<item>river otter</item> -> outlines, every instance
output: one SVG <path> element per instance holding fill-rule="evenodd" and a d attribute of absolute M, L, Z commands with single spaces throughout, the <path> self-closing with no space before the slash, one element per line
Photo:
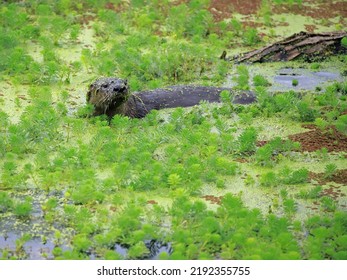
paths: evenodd
<path fill-rule="evenodd" d="M 197 86 L 191 85 L 172 86 L 166 88 L 137 92 L 130 94 L 127 80 L 113 77 L 107 78 L 100 78 L 90 85 L 87 95 L 87 103 L 94 105 L 94 116 L 105 114 L 110 117 L 119 114 L 133 118 L 142 118 L 152 110 L 155 109 L 157 110 L 165 108 L 186 107 L 197 105 L 203 100 L 209 102 L 220 102 L 220 93 L 225 90 L 232 92 L 230 88 Z M 255 102 L 256 98 L 254 93 L 250 91 L 241 91 L 236 93 L 233 89 L 233 98 L 232 102 L 236 104 L 249 104 Z"/>

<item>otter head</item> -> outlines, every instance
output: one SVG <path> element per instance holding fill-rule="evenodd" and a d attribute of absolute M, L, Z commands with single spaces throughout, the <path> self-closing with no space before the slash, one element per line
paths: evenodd
<path fill-rule="evenodd" d="M 90 85 L 89 90 L 87 94 L 87 102 L 94 105 L 96 115 L 97 114 L 107 114 L 107 111 L 114 109 L 125 103 L 129 96 L 129 88 L 126 80 L 118 78 L 112 77 L 108 78 L 100 78 Z"/>

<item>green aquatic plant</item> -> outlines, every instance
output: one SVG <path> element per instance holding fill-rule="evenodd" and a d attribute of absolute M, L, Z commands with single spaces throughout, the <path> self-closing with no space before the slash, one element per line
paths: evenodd
<path fill-rule="evenodd" d="M 281 153 L 285 153 L 290 151 L 299 149 L 299 143 L 296 143 L 289 140 L 283 140 L 279 137 L 276 137 L 267 143 L 263 146 L 257 149 L 255 156 L 255 157 L 257 164 L 265 166 L 270 166 L 274 165 L 276 160 L 276 155 L 278 159 L 281 154 Z"/>
<path fill-rule="evenodd" d="M 239 36 L 242 30 L 242 23 L 235 18 L 232 18 L 230 22 L 231 27 L 233 32 L 238 36 Z"/>
<path fill-rule="evenodd" d="M 294 199 L 288 198 L 284 200 L 283 203 L 284 210 L 287 215 L 291 215 L 295 213 L 297 211 L 297 207 L 296 202 Z"/>
<path fill-rule="evenodd" d="M 78 234 L 73 237 L 73 246 L 74 250 L 78 251 L 79 252 L 85 252 L 89 250 L 92 244 L 91 240 L 84 234 Z"/>
<path fill-rule="evenodd" d="M 271 18 L 272 13 L 271 10 L 271 6 L 269 1 L 262 1 L 261 6 L 258 12 L 259 15 L 263 17 L 263 20 L 266 26 L 271 27 L 273 24 L 273 22 Z"/>
<path fill-rule="evenodd" d="M 94 182 L 86 182 L 77 187 L 72 191 L 71 196 L 71 198 L 75 204 L 83 204 L 101 202 L 104 198 L 105 197 L 103 193 L 95 189 L 95 187 Z"/>
<path fill-rule="evenodd" d="M 46 139 L 51 141 L 58 138 L 60 134 L 59 135 L 58 129 L 61 119 L 58 115 L 56 111 L 51 104 L 45 101 L 39 101 L 33 105 L 28 106 L 26 109 L 26 113 L 21 116 L 21 121 L 18 125 L 21 135 L 25 141 L 39 143 L 43 143 Z"/>
<path fill-rule="evenodd" d="M 343 115 L 338 117 L 335 123 L 335 125 L 338 130 L 339 131 L 344 134 L 347 135 L 347 115 Z"/>
<path fill-rule="evenodd" d="M 316 153 L 317 157 L 324 161 L 327 161 L 329 158 L 329 153 L 327 148 L 325 147 L 322 148 L 316 151 Z"/>
<path fill-rule="evenodd" d="M 71 40 L 75 41 L 77 40 L 81 30 L 80 25 L 76 24 L 71 26 L 70 35 Z"/>
<path fill-rule="evenodd" d="M 169 186 L 174 188 L 178 187 L 181 183 L 181 179 L 180 175 L 179 175 L 175 173 L 169 175 L 167 181 L 168 179 L 168 182 Z"/>
<path fill-rule="evenodd" d="M 124 257 L 120 254 L 112 250 L 106 250 L 103 254 L 103 259 L 108 260 L 122 260 L 123 258 Z"/>
<path fill-rule="evenodd" d="M 238 151 L 243 154 L 245 154 L 253 152 L 255 150 L 257 137 L 257 132 L 255 128 L 253 127 L 249 127 L 244 130 L 238 138 Z"/>
<path fill-rule="evenodd" d="M 26 54 L 25 50 L 19 47 L 18 47 L 11 51 L 12 52 L 7 59 L 7 64 L 8 74 L 15 75 L 22 74 L 26 72 L 30 67 L 30 65 L 33 61 L 32 57 L 27 54 Z"/>
<path fill-rule="evenodd" d="M 337 89 L 334 84 L 333 85 L 329 85 L 325 90 L 324 93 L 315 97 L 315 100 L 317 100 L 319 106 L 336 106 L 338 101 L 337 94 Z"/>
<path fill-rule="evenodd" d="M 249 82 L 249 72 L 246 66 L 244 65 L 238 65 L 236 69 L 237 75 L 232 79 L 237 83 L 236 87 L 239 89 L 244 90 L 248 90 L 250 89 Z"/>
<path fill-rule="evenodd" d="M 10 122 L 8 114 L 2 110 L 0 110 L 0 131 L 5 132 L 8 127 L 9 126 L 11 122 Z"/>
<path fill-rule="evenodd" d="M 317 114 L 317 110 L 316 110 L 312 107 L 311 107 L 309 103 L 304 101 L 300 101 L 296 106 L 297 109 L 299 114 L 299 119 L 304 122 L 313 122 L 315 119 Z"/>
<path fill-rule="evenodd" d="M 316 186 L 310 190 L 305 191 L 303 190 L 300 191 L 298 195 L 298 197 L 305 199 L 316 199 L 320 197 L 321 197 L 321 193 L 323 189 L 321 186 Z"/>
<path fill-rule="evenodd" d="M 26 181 L 28 177 L 26 173 L 21 171 L 18 167 L 16 163 L 17 162 L 12 159 L 8 159 L 10 160 L 4 162 L 2 169 L 1 176 L 0 176 L 4 189 L 24 189 L 26 186 Z M 6 154 L 9 155 L 10 153 Z"/>
<path fill-rule="evenodd" d="M 272 171 L 265 173 L 262 174 L 260 178 L 260 184 L 264 186 L 275 186 L 279 184 L 292 185 L 303 184 L 307 182 L 308 182 L 309 176 L 308 178 L 309 172 L 306 168 L 302 168 L 297 170 L 293 170 L 287 167 L 285 167 L 278 173 Z"/>
<path fill-rule="evenodd" d="M 54 257 L 56 259 L 62 256 L 63 254 L 63 249 L 60 247 L 54 247 L 52 250 L 52 254 Z"/>
<path fill-rule="evenodd" d="M 15 244 L 16 244 L 16 248 L 15 250 L 17 255 L 22 256 L 20 255 L 24 255 L 25 257 L 26 253 L 24 247 L 25 243 L 26 243 L 32 239 L 32 238 L 31 234 L 27 233 L 24 233 L 20 238 L 16 239 Z"/>
<path fill-rule="evenodd" d="M 42 207 L 43 210 L 46 211 L 51 211 L 55 209 L 57 207 L 58 203 L 58 199 L 53 197 L 54 198 L 49 198 Z"/>
<path fill-rule="evenodd" d="M 277 186 L 279 182 L 277 177 L 276 173 L 269 171 L 271 172 L 263 173 L 261 176 L 259 181 L 260 183 L 260 185 L 267 187 L 272 187 Z"/>
<path fill-rule="evenodd" d="M 329 124 L 327 121 L 322 118 L 316 118 L 314 123 L 315 123 L 316 126 L 323 132 L 325 131 Z"/>
<path fill-rule="evenodd" d="M 213 23 L 213 19 L 211 13 L 207 9 L 203 9 L 199 4 L 199 7 L 195 5 L 180 4 L 180 5 L 170 7 L 168 14 L 167 23 L 167 27 L 169 31 L 177 36 L 182 37 L 191 37 L 196 40 L 206 36 L 210 27 Z M 204 3 L 202 2 L 196 2 L 198 3 Z"/>
<path fill-rule="evenodd" d="M 259 86 L 266 87 L 270 86 L 271 84 L 264 76 L 260 75 L 255 75 L 253 78 L 253 85 L 257 87 Z"/>
<path fill-rule="evenodd" d="M 220 174 L 223 175 L 227 175 L 231 176 L 236 174 L 238 169 L 238 167 L 236 163 L 226 158 L 222 157 L 211 158 L 210 164 L 211 168 L 212 168 Z"/>
<path fill-rule="evenodd" d="M 333 198 L 327 196 L 323 196 L 320 201 L 321 203 L 321 209 L 322 207 L 323 211 L 327 211 L 331 212 L 335 211 L 337 206 L 336 203 Z"/>
<path fill-rule="evenodd" d="M 325 178 L 330 179 L 335 175 L 337 171 L 337 167 L 336 164 L 332 163 L 325 165 L 324 176 Z"/>
<path fill-rule="evenodd" d="M 311 64 L 310 68 L 314 70 L 318 70 L 321 66 L 319 63 L 315 62 Z"/>
<path fill-rule="evenodd" d="M 26 197 L 24 201 L 19 201 L 19 200 L 14 202 L 13 211 L 13 212 L 17 217 L 22 218 L 26 218 L 30 216 L 33 209 L 32 202 L 32 198 L 30 197 Z"/>
<path fill-rule="evenodd" d="M 246 28 L 246 29 L 243 34 L 243 41 L 246 46 L 253 46 L 257 44 L 261 41 L 261 38 L 260 38 L 257 30 L 253 28 Z"/>
<path fill-rule="evenodd" d="M 333 214 L 328 216 L 326 215 L 315 216 L 311 217 L 306 221 L 305 225 L 309 233 L 308 238 L 304 242 L 304 247 L 306 258 L 311 259 L 342 259 L 340 260 L 346 259 L 346 244 L 345 239 L 346 234 L 347 216 L 345 212 L 336 212 Z"/>
<path fill-rule="evenodd" d="M 12 208 L 14 203 L 13 201 L 7 192 L 3 191 L 0 191 L 0 213 L 4 213 L 11 209 Z"/>
<path fill-rule="evenodd" d="M 231 104 L 231 101 L 232 99 L 230 91 L 224 90 L 220 93 L 220 97 L 221 101 L 225 104 L 229 104 L 227 105 Z"/>
<path fill-rule="evenodd" d="M 219 189 L 225 189 L 226 187 L 225 181 L 222 179 L 217 179 L 216 183 L 216 187 Z"/>
<path fill-rule="evenodd" d="M 347 37 L 345 37 L 341 39 L 341 45 L 345 48 L 347 48 Z"/>
<path fill-rule="evenodd" d="M 284 93 L 278 94 L 271 94 L 265 90 L 267 89 L 263 87 L 256 87 L 256 90 L 259 104 L 259 108 L 265 116 L 271 116 L 275 113 L 286 113 L 287 117 L 289 112 L 293 111 L 293 107 L 296 108 L 297 104 L 300 100 L 298 94 L 293 91 L 289 91 Z"/>
<path fill-rule="evenodd" d="M 270 166 L 274 165 L 274 161 L 272 159 L 274 151 L 272 146 L 267 144 L 257 149 L 255 156 L 255 157 L 257 164 L 264 166 Z"/>
<path fill-rule="evenodd" d="M 134 245 L 130 247 L 127 253 L 127 257 L 130 259 L 134 259 L 143 257 L 148 254 L 149 254 L 149 251 L 144 242 L 139 242 Z"/>
<path fill-rule="evenodd" d="M 288 168 L 283 168 L 280 173 L 281 181 L 285 184 L 292 185 L 299 184 L 303 184 L 307 182 L 309 178 L 308 175 L 309 175 L 309 171 L 305 168 L 302 168 L 294 171 Z"/>

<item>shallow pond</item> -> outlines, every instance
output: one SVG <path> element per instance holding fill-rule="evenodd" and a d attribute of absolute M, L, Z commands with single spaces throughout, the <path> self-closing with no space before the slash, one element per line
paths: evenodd
<path fill-rule="evenodd" d="M 336 81 L 338 82 L 343 80 L 342 76 L 338 72 L 322 71 L 311 71 L 306 69 L 300 68 L 295 69 L 291 68 L 284 68 L 279 70 L 273 78 L 274 84 L 270 88 L 270 90 L 275 91 L 300 90 L 314 90 L 317 88 L 323 89 L 327 84 L 327 82 L 332 82 Z M 293 85 L 293 81 L 297 80 L 297 85 Z"/>

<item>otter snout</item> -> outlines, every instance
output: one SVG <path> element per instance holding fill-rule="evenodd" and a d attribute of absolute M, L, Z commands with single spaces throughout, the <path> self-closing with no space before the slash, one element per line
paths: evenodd
<path fill-rule="evenodd" d="M 87 94 L 87 102 L 95 106 L 96 111 L 103 113 L 108 113 L 105 111 L 118 107 L 126 101 L 129 95 L 129 88 L 127 80 L 113 77 L 107 78 L 100 78 L 90 85 L 89 90 Z"/>
<path fill-rule="evenodd" d="M 106 91 L 113 92 L 111 93 L 118 94 L 118 93 L 120 94 L 124 93 L 128 91 L 128 85 L 127 80 L 120 79 L 116 79 L 116 80 L 107 81 L 102 84 L 102 88 Z"/>

